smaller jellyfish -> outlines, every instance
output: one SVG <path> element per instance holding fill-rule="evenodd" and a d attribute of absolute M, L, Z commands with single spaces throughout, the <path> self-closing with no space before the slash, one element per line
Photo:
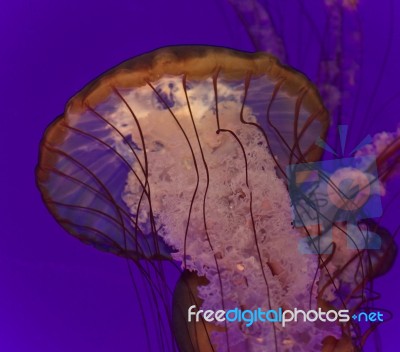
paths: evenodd
<path fill-rule="evenodd" d="M 309 163 L 320 160 L 322 152 L 316 141 L 325 140 L 329 125 L 328 114 L 315 87 L 304 75 L 280 64 L 273 56 L 262 53 L 247 53 L 218 47 L 189 46 L 163 48 L 125 62 L 96 79 L 70 100 L 63 115 L 49 126 L 41 142 L 37 181 L 45 203 L 56 220 L 70 233 L 83 242 L 132 260 L 152 287 L 152 294 L 164 295 L 162 283 L 166 278 L 156 260 L 172 261 L 182 274 L 173 294 L 173 308 L 168 306 L 168 299 L 162 298 L 170 326 L 175 335 L 178 351 L 265 351 L 267 345 L 270 351 L 319 351 L 354 350 L 358 346 L 354 339 L 356 327 L 352 324 L 300 322 L 283 327 L 281 323 L 262 324 L 187 322 L 187 310 L 192 305 L 213 311 L 240 308 L 244 310 L 309 309 L 340 309 L 344 303 L 336 285 L 347 281 L 357 268 L 349 268 L 339 255 L 341 247 L 331 256 L 308 256 L 298 250 L 298 241 L 308 235 L 306 227 L 299 229 L 292 225 L 292 212 L 287 185 L 286 167 L 290 164 Z M 377 255 L 374 276 L 383 273 L 382 256 Z M 351 252 L 346 260 L 356 262 L 358 253 Z M 357 294 L 360 288 L 351 286 L 352 294 Z"/>

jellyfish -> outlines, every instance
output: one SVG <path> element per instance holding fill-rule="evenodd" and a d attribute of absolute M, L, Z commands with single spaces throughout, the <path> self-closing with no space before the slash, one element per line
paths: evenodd
<path fill-rule="evenodd" d="M 243 52 L 219 47 L 201 46 L 166 47 L 132 59 L 107 72 L 88 85 L 69 101 L 64 113 L 48 127 L 42 140 L 36 177 L 43 199 L 51 213 L 65 230 L 85 243 L 128 259 L 138 268 L 138 272 L 149 285 L 146 295 L 160 302 L 156 313 L 174 334 L 174 344 L 164 349 L 187 351 L 353 351 L 362 349 L 366 339 L 378 324 L 373 324 L 365 329 L 355 321 L 315 323 L 302 321 L 284 327 L 278 321 L 270 324 L 188 321 L 188 309 L 194 305 L 198 311 L 240 308 L 244 311 L 284 309 L 347 310 L 352 313 L 364 309 L 372 309 L 376 297 L 372 285 L 375 278 L 388 272 L 397 253 L 393 237 L 378 221 L 362 219 L 347 224 L 344 218 L 337 217 L 338 209 L 353 210 L 363 202 L 362 193 L 356 198 L 343 180 L 360 178 L 361 188 L 382 196 L 386 191 L 386 183 L 398 173 L 399 131 L 378 133 L 356 151 L 357 168 L 344 165 L 331 174 L 323 169 L 321 174 L 330 195 L 327 210 L 316 209 L 317 217 L 326 219 L 309 225 L 299 213 L 305 208 L 295 206 L 289 190 L 293 185 L 292 170 L 302 166 L 301 182 L 313 177 L 312 167 L 325 159 L 323 152 L 337 141 L 336 126 L 350 119 L 352 106 L 349 102 L 359 74 L 357 63 L 358 31 L 355 19 L 358 3 L 350 1 L 326 1 L 325 5 L 331 15 L 329 47 L 322 47 L 315 85 L 293 66 L 313 77 L 300 63 L 293 61 L 277 21 L 276 10 L 269 4 L 230 1 L 245 24 L 256 50 L 264 50 L 273 54 Z M 163 265 L 169 262 L 180 275 L 176 288 L 169 290 Z M 341 40 L 339 29 L 344 12 L 353 28 L 349 43 Z M 381 242 L 378 248 L 368 248 L 363 242 L 369 233 L 377 234 Z M 352 47 L 357 53 L 344 51 L 348 57 L 340 61 L 335 58 L 344 48 Z M 315 253 L 303 253 L 298 243 L 306 243 Z M 167 340 L 168 332 L 158 328 L 158 338 Z M 361 164 L 371 156 L 376 156 L 374 171 L 371 163 Z M 300 194 L 308 202 L 311 198 L 308 191 Z M 334 241 L 324 242 L 330 232 Z"/>
<path fill-rule="evenodd" d="M 359 272 L 357 264 L 348 269 L 347 261 L 358 262 L 353 250 L 344 260 L 338 249 L 332 257 L 304 255 L 296 246 L 299 240 L 310 235 L 306 225 L 301 229 L 293 228 L 290 198 L 287 189 L 288 177 L 286 167 L 290 164 L 308 164 L 321 159 L 322 149 L 315 141 L 325 139 L 329 124 L 328 114 L 314 85 L 302 74 L 282 65 L 273 56 L 262 53 L 246 53 L 219 47 L 188 46 L 163 48 L 128 61 L 99 77 L 70 100 L 64 113 L 49 126 L 42 140 L 37 175 L 37 182 L 48 209 L 64 228 L 83 242 L 130 259 L 139 266 L 147 280 L 150 267 L 156 272 L 154 294 L 163 294 L 159 281 L 165 279 L 158 264 L 159 260 L 173 261 L 182 274 L 173 294 L 173 307 L 167 309 L 179 349 L 183 351 L 264 351 L 267 345 L 272 350 L 321 351 L 334 345 L 353 346 L 351 325 L 299 323 L 285 329 L 279 324 L 223 324 L 187 323 L 185 313 L 191 304 L 210 310 L 241 308 L 251 311 L 261 308 L 268 311 L 279 307 L 305 309 L 336 307 L 341 297 L 334 291 L 339 282 L 346 282 L 358 293 L 349 281 L 352 274 Z M 371 268 L 377 271 L 381 262 L 379 254 Z M 363 275 L 357 285 L 362 287 L 365 279 Z M 335 274 L 331 274 L 329 266 L 335 267 Z"/>

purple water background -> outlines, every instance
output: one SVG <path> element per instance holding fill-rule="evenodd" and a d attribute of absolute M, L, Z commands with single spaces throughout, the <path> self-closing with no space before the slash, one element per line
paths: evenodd
<path fill-rule="evenodd" d="M 99 74 L 126 59 L 161 46 L 176 44 L 208 44 L 251 50 L 250 41 L 231 8 L 223 0 L 181 1 L 83 1 L 18 0 L 0 2 L 0 89 L 1 143 L 0 262 L 0 352 L 66 352 L 145 351 L 144 332 L 139 311 L 125 261 L 82 244 L 64 232 L 45 209 L 35 185 L 34 174 L 40 138 L 47 124 L 63 111 L 64 104 L 76 92 Z M 350 123 L 350 144 L 355 145 L 365 134 L 394 129 L 399 121 L 400 99 L 395 97 L 387 105 L 385 99 L 399 93 L 400 23 L 400 4 L 393 1 L 393 8 L 389 7 L 390 1 L 361 1 L 361 13 L 364 25 L 365 50 L 360 112 Z M 392 311 L 395 317 L 380 329 L 382 351 L 397 351 L 400 316 L 399 288 L 400 266 L 399 260 L 390 273 L 376 282 L 376 289 L 382 296 L 379 305 Z M 385 225 L 393 229 L 398 222 L 399 201 L 389 209 Z M 367 125 L 364 118 L 366 103 L 372 99 L 376 114 Z M 287 8 L 288 29 L 294 27 L 298 9 Z M 285 40 L 296 42 L 299 34 L 293 29 L 285 32 Z M 372 338 L 365 351 L 374 351 Z M 388 27 L 390 12 L 394 17 L 393 26 Z M 307 51 L 313 47 L 304 49 L 303 59 L 308 60 Z M 386 51 L 386 45 L 391 35 L 390 51 Z"/>

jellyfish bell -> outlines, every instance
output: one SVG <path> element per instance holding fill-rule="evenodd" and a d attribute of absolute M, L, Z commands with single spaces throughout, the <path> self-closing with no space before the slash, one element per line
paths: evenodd
<path fill-rule="evenodd" d="M 252 127 L 270 136 L 262 143 L 270 143 L 270 149 L 281 165 L 297 158 L 315 159 L 321 150 L 313 144 L 315 135 L 324 137 L 328 124 L 325 112 L 313 87 L 299 74 L 280 66 L 273 57 L 263 54 L 249 54 L 221 48 L 205 47 L 174 47 L 161 49 L 128 61 L 99 77 L 70 100 L 64 114 L 49 126 L 43 138 L 37 172 L 37 181 L 45 202 L 56 219 L 71 233 L 83 240 L 123 255 L 137 257 L 168 256 L 170 251 L 159 237 L 150 199 L 151 186 L 152 157 L 165 154 L 164 163 L 177 164 L 174 168 L 179 173 L 191 167 L 191 175 L 196 168 L 192 159 L 198 160 L 202 143 L 216 151 L 228 136 L 220 131 L 234 121 L 249 116 L 242 124 L 252 124 L 258 119 L 260 125 Z M 140 191 L 128 194 L 126 187 L 127 177 L 135 178 Z M 128 209 L 125 199 L 136 197 L 137 209 Z M 234 109 L 232 118 L 225 112 Z M 172 171 L 164 170 L 165 178 Z M 200 135 L 196 143 L 196 133 Z"/>
<path fill-rule="evenodd" d="M 299 351 L 341 350 L 354 348 L 349 325 L 300 323 L 284 328 L 279 324 L 255 324 L 250 328 L 237 324 L 187 324 L 185 312 L 190 304 L 213 310 L 234 308 L 271 310 L 279 307 L 309 309 L 324 305 L 332 307 L 338 295 L 334 282 L 345 282 L 355 271 L 347 262 L 356 256 L 350 251 L 345 259 L 306 255 L 298 250 L 298 240 L 307 235 L 292 226 L 292 217 L 285 173 L 287 164 L 319 161 L 322 151 L 315 141 L 325 138 L 329 124 L 328 115 L 315 88 L 302 74 L 282 65 L 271 56 L 263 53 L 246 53 L 219 47 L 186 46 L 163 48 L 125 62 L 96 79 L 70 100 L 63 115 L 48 127 L 41 144 L 37 181 L 44 201 L 55 218 L 66 230 L 84 242 L 136 261 L 157 259 L 176 260 L 184 271 L 174 293 L 174 332 L 187 331 L 183 334 L 175 333 L 180 350 L 261 351 L 267 345 L 277 352 L 281 346 L 298 346 Z M 374 276 L 387 269 L 378 265 L 383 261 L 377 254 Z M 342 274 L 331 277 L 328 265 Z M 326 265 L 321 271 L 321 259 Z"/>

